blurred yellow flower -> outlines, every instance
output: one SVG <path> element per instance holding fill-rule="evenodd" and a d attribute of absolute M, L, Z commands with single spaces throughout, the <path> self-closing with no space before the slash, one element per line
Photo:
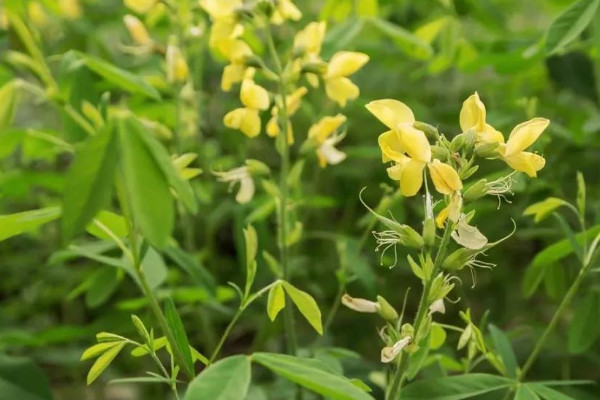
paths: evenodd
<path fill-rule="evenodd" d="M 217 19 L 227 18 L 233 16 L 236 10 L 237 9 L 243 7 L 243 0 L 201 0 L 200 5 L 210 16 L 212 18 L 216 20 Z"/>
<path fill-rule="evenodd" d="M 503 135 L 493 127 L 486 123 L 486 109 L 477 92 L 476 92 L 464 101 L 459 115 L 460 126 L 463 132 L 470 130 L 475 131 L 478 142 L 490 142 L 503 143 L 504 141 Z"/>
<path fill-rule="evenodd" d="M 301 98 L 309 91 L 304 87 L 300 87 L 290 94 L 286 96 L 286 107 L 288 118 L 294 115 L 301 105 Z M 276 105 L 271 108 L 271 117 L 267 124 L 266 131 L 270 137 L 275 137 L 281 132 L 278 121 L 279 107 L 280 106 Z M 294 140 L 291 123 L 288 123 L 288 143 L 292 145 Z"/>
<path fill-rule="evenodd" d="M 179 47 L 172 43 L 168 45 L 166 53 L 167 71 L 167 78 L 169 82 L 184 82 L 187 78 L 189 74 L 189 69 L 186 61 Z"/>
<path fill-rule="evenodd" d="M 296 34 L 293 47 L 296 52 L 301 53 L 309 58 L 316 57 L 320 54 L 322 45 L 326 30 L 326 22 L 311 22 L 303 29 Z"/>
<path fill-rule="evenodd" d="M 348 100 L 356 99 L 359 95 L 359 88 L 347 77 L 353 74 L 363 67 L 369 61 L 369 56 L 363 53 L 342 51 L 334 54 L 328 64 L 327 70 L 324 77 L 326 88 L 326 93 L 328 97 L 338 103 L 341 107 L 345 106 Z"/>
<path fill-rule="evenodd" d="M 213 174 L 217 176 L 218 180 L 222 182 L 229 183 L 229 189 L 231 190 L 235 184 L 239 183 L 240 185 L 239 190 L 235 198 L 238 203 L 243 204 L 248 203 L 254 195 L 255 191 L 255 185 L 248 166 L 242 166 L 225 172 L 213 172 Z"/>
<path fill-rule="evenodd" d="M 43 27 L 49 22 L 48 16 L 45 10 L 43 5 L 38 2 L 30 2 L 28 6 L 28 11 L 27 13 L 31 22 L 35 25 L 39 27 Z"/>
<path fill-rule="evenodd" d="M 222 52 L 224 48 L 228 48 L 229 42 L 238 38 L 243 34 L 244 30 L 243 25 L 239 23 L 238 18 L 236 14 L 236 10 L 244 6 L 242 0 L 202 0 L 200 3 L 201 7 L 208 13 L 212 20 L 209 42 L 209 46 Z"/>
<path fill-rule="evenodd" d="M 461 190 L 463 186 L 457 172 L 451 166 L 436 159 L 434 159 L 428 166 L 432 180 L 437 191 L 443 194 L 448 195 Z"/>
<path fill-rule="evenodd" d="M 124 0 L 125 6 L 135 12 L 140 14 L 144 14 L 150 11 L 156 4 L 158 0 Z"/>
<path fill-rule="evenodd" d="M 269 99 L 269 95 L 266 89 L 257 84 L 251 79 L 244 79 L 241 86 L 240 99 L 244 105 L 249 108 L 260 110 L 266 110 L 269 106 L 270 101 Z"/>
<path fill-rule="evenodd" d="M 144 46 L 152 43 L 150 36 L 143 23 L 136 17 L 132 15 L 128 14 L 123 17 L 124 23 L 132 38 L 136 44 Z"/>
<path fill-rule="evenodd" d="M 70 19 L 74 19 L 79 18 L 82 14 L 81 6 L 80 5 L 79 0 L 59 0 L 59 5 L 60 13 L 65 17 Z"/>
<path fill-rule="evenodd" d="M 324 117 L 309 129 L 308 138 L 314 140 L 317 145 L 317 155 L 319 159 L 319 165 L 323 168 L 328 164 L 335 165 L 341 162 L 346 158 L 347 155 L 334 147 L 343 139 L 344 134 L 335 134 L 341 125 L 346 122 L 346 116 L 339 114 L 333 117 L 329 116 Z"/>
<path fill-rule="evenodd" d="M 525 173 L 531 177 L 537 177 L 537 171 L 542 169 L 545 165 L 545 159 L 539 155 L 534 153 L 523 151 L 536 141 L 550 123 L 549 119 L 541 118 L 534 118 L 518 125 L 513 129 L 506 144 L 501 144 L 498 149 L 499 156 L 512 168 Z"/>
<path fill-rule="evenodd" d="M 302 16 L 301 12 L 291 0 L 279 0 L 275 2 L 275 9 L 273 14 L 271 18 L 271 22 L 277 25 L 282 24 L 285 20 L 289 20 L 296 21 L 300 20 Z"/>
<path fill-rule="evenodd" d="M 251 138 L 258 136 L 261 130 L 261 121 L 259 111 L 267 109 L 270 102 L 268 92 L 264 88 L 256 84 L 250 77 L 243 80 L 240 94 L 240 98 L 244 107 L 233 110 L 225 115 L 224 120 L 225 126 L 242 131 L 246 135 Z"/>

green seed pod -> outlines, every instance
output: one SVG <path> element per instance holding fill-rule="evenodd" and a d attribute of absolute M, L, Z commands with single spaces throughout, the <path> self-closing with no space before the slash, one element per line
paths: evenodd
<path fill-rule="evenodd" d="M 436 232 L 436 226 L 434 218 L 427 218 L 424 222 L 423 231 L 422 235 L 425 246 L 431 247 L 435 244 Z"/>
<path fill-rule="evenodd" d="M 400 243 L 408 247 L 411 247 L 417 249 L 421 249 L 424 245 L 424 240 L 422 236 L 416 231 L 411 227 L 407 225 L 401 225 L 401 230 L 397 232 L 400 233 L 402 237 L 400 240 Z"/>
<path fill-rule="evenodd" d="M 487 142 L 489 143 L 484 143 L 476 146 L 475 149 L 475 153 L 478 157 L 485 158 L 493 158 L 497 156 L 497 149 L 499 145 L 498 143 L 492 142 Z"/>
<path fill-rule="evenodd" d="M 451 154 L 449 150 L 445 147 L 437 145 L 432 145 L 431 148 L 433 158 L 438 159 L 442 161 L 447 161 L 451 158 Z"/>
<path fill-rule="evenodd" d="M 412 325 L 408 323 L 406 323 L 402 325 L 400 331 L 400 335 L 402 338 L 407 337 L 414 337 L 414 329 Z"/>
<path fill-rule="evenodd" d="M 377 300 L 379 305 L 379 310 L 378 312 L 381 317 L 387 321 L 394 323 L 398 320 L 398 314 L 396 310 L 389 304 L 386 299 L 381 296 L 377 296 Z"/>
<path fill-rule="evenodd" d="M 466 133 L 462 133 L 460 134 L 455 136 L 452 140 L 450 144 L 450 150 L 453 152 L 457 152 L 462 149 L 465 145 L 466 141 Z"/>
<path fill-rule="evenodd" d="M 270 174 L 270 170 L 268 166 L 262 162 L 254 159 L 248 159 L 245 163 L 248 168 L 248 171 L 253 175 L 263 175 Z"/>
<path fill-rule="evenodd" d="M 465 248 L 460 248 L 449 255 L 445 259 L 443 263 L 443 268 L 450 271 L 457 271 L 462 269 L 466 264 L 471 256 L 473 251 L 469 249 Z"/>
<path fill-rule="evenodd" d="M 481 179 L 472 185 L 463 193 L 463 197 L 465 200 L 472 201 L 476 200 L 486 195 L 488 190 L 487 183 L 487 179 Z"/>

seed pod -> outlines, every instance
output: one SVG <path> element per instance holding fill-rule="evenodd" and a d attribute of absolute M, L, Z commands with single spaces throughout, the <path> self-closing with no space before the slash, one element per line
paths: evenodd
<path fill-rule="evenodd" d="M 472 250 L 465 248 L 460 248 L 449 255 L 445 259 L 443 263 L 443 268 L 450 271 L 457 271 L 462 269 L 467 263 L 473 252 Z"/>
<path fill-rule="evenodd" d="M 431 247 L 435 244 L 436 232 L 436 226 L 434 218 L 427 218 L 424 222 L 423 231 L 422 235 L 425 246 Z"/>
<path fill-rule="evenodd" d="M 416 231 L 411 227 L 407 225 L 401 225 L 402 227 L 401 231 L 397 232 L 401 234 L 402 238 L 400 241 L 400 243 L 408 247 L 411 247 L 417 249 L 421 249 L 424 245 L 424 240 L 422 236 Z"/>
<path fill-rule="evenodd" d="M 433 158 L 438 159 L 442 161 L 447 161 L 451 158 L 451 154 L 449 150 L 445 147 L 437 145 L 433 145 L 431 146 L 432 156 Z"/>

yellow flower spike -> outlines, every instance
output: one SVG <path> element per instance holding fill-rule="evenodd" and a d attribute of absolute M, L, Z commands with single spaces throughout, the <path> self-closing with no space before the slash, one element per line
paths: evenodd
<path fill-rule="evenodd" d="M 143 46 L 152 43 L 150 36 L 143 23 L 136 17 L 132 15 L 128 14 L 123 17 L 123 20 L 126 27 L 134 42 L 139 45 Z"/>
<path fill-rule="evenodd" d="M 333 55 L 329 62 L 325 78 L 347 77 L 353 74 L 363 67 L 369 60 L 369 56 L 363 53 L 355 52 L 342 51 Z"/>
<path fill-rule="evenodd" d="M 291 0 L 278 0 L 276 3 L 276 8 L 271 19 L 271 23 L 278 25 L 282 24 L 285 20 L 289 20 L 296 21 L 300 20 L 302 16 L 301 12 Z"/>
<path fill-rule="evenodd" d="M 167 78 L 169 82 L 184 82 L 187 78 L 189 74 L 189 69 L 186 61 L 178 46 L 173 44 L 169 44 L 167 48 L 166 54 L 167 70 Z"/>
<path fill-rule="evenodd" d="M 459 120 L 462 131 L 465 132 L 472 129 L 476 132 L 478 142 L 492 142 L 503 143 L 504 139 L 503 135 L 493 127 L 486 123 L 486 109 L 477 92 L 476 92 L 464 101 L 460 113 Z"/>
<path fill-rule="evenodd" d="M 261 130 L 261 122 L 258 110 L 247 108 L 239 108 L 234 110 L 233 110 L 225 115 L 223 121 L 225 126 L 232 129 L 236 129 L 242 131 L 247 137 L 253 138 L 259 135 Z"/>
<path fill-rule="evenodd" d="M 343 114 L 338 114 L 332 117 L 328 116 L 324 117 L 310 128 L 308 134 L 308 138 L 314 138 L 319 144 L 322 143 L 338 129 L 342 124 L 346 122 L 346 118 Z"/>
<path fill-rule="evenodd" d="M 150 11 L 156 4 L 158 0 L 123 0 L 126 7 L 139 14 L 144 14 Z"/>
<path fill-rule="evenodd" d="M 417 194 L 422 186 L 423 182 L 423 170 L 427 164 L 421 161 L 415 160 L 403 155 L 397 162 L 397 164 L 387 169 L 388 175 L 392 180 L 398 180 L 400 184 L 400 190 L 403 196 L 410 197 Z"/>
<path fill-rule="evenodd" d="M 397 129 L 398 126 L 402 124 L 411 124 L 415 122 L 415 118 L 411 109 L 406 105 L 398 100 L 388 99 L 383 99 L 370 102 L 365 107 L 378 119 L 389 128 L 393 130 Z"/>
<path fill-rule="evenodd" d="M 316 56 L 320 53 L 326 30 L 326 22 L 311 22 L 303 29 L 297 33 L 294 39 L 294 49 L 297 51 L 301 51 L 310 56 Z"/>
<path fill-rule="evenodd" d="M 398 161 L 404 156 L 405 150 L 400 139 L 398 131 L 394 130 L 389 131 L 385 132 L 378 137 L 378 144 L 381 150 L 382 154 L 382 162 L 385 163 L 391 161 Z"/>
<path fill-rule="evenodd" d="M 243 7 L 243 0 L 201 0 L 200 5 L 210 16 L 212 18 L 216 20 L 225 18 L 229 17 L 233 15 L 236 9 Z"/>
<path fill-rule="evenodd" d="M 249 79 L 244 79 L 241 86 L 240 97 L 242 103 L 248 108 L 259 110 L 266 110 L 269 106 L 270 103 L 268 91 L 261 86 L 256 84 L 253 80 Z"/>
<path fill-rule="evenodd" d="M 463 185 L 457 172 L 449 165 L 435 159 L 433 162 L 428 164 L 428 165 L 432 180 L 437 191 L 443 194 L 449 195 L 462 189 Z"/>

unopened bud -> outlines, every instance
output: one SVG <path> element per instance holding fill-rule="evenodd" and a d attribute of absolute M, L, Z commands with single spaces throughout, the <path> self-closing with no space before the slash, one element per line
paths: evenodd
<path fill-rule="evenodd" d="M 326 63 L 321 61 L 322 62 L 310 62 L 303 65 L 302 68 L 301 72 L 304 73 L 311 73 L 319 75 L 322 75 L 326 73 L 327 69 L 327 65 Z"/>
<path fill-rule="evenodd" d="M 134 42 L 139 45 L 148 45 L 152 41 L 149 34 L 144 25 L 137 17 L 128 14 L 124 16 L 123 20 L 126 27 Z"/>
<path fill-rule="evenodd" d="M 469 201 L 473 201 L 478 199 L 486 195 L 488 190 L 487 183 L 487 179 L 481 179 L 469 187 L 463 194 L 463 198 Z"/>
<path fill-rule="evenodd" d="M 418 232 L 408 225 L 401 225 L 402 227 L 401 232 L 397 232 L 401 234 L 400 243 L 408 247 L 411 247 L 417 249 L 421 249 L 424 245 L 424 240 L 422 236 Z"/>
<path fill-rule="evenodd" d="M 354 298 L 345 293 L 341 300 L 343 305 L 353 310 L 358 312 L 369 313 L 375 313 L 379 312 L 380 307 L 379 303 L 360 298 Z"/>
<path fill-rule="evenodd" d="M 442 161 L 446 161 L 450 159 L 451 158 L 451 154 L 449 150 L 445 147 L 437 145 L 433 145 L 431 146 L 432 156 L 433 158 L 438 159 Z"/>
<path fill-rule="evenodd" d="M 423 122 L 417 121 L 413 123 L 413 127 L 425 133 L 428 138 L 430 139 L 437 140 L 439 136 L 439 133 L 437 128 L 429 124 Z"/>
<path fill-rule="evenodd" d="M 189 69 L 186 61 L 182 54 L 180 48 L 173 44 L 170 44 L 167 48 L 166 56 L 167 66 L 167 75 L 168 81 L 173 82 L 182 82 L 186 80 L 189 73 Z"/>
<path fill-rule="evenodd" d="M 457 271 L 463 268 L 467 263 L 472 255 L 473 251 L 469 249 L 465 248 L 460 248 L 449 255 L 445 259 L 443 263 L 443 268 L 450 271 Z"/>
<path fill-rule="evenodd" d="M 270 170 L 268 166 L 264 163 L 260 161 L 253 159 L 249 159 L 245 161 L 245 163 L 251 175 L 266 175 L 270 173 Z"/>
<path fill-rule="evenodd" d="M 427 218 L 424 222 L 423 231 L 422 238 L 423 236 L 424 245 L 428 247 L 432 247 L 435 243 L 436 235 L 436 224 L 434 218 Z"/>
<path fill-rule="evenodd" d="M 402 325 L 400 331 L 400 335 L 403 337 L 410 336 L 408 337 L 413 337 L 414 335 L 414 328 L 410 323 L 406 323 Z"/>
<path fill-rule="evenodd" d="M 497 149 L 499 145 L 499 143 L 493 142 L 485 142 L 487 143 L 480 144 L 475 147 L 475 153 L 478 157 L 485 158 L 492 158 L 497 156 Z"/>
<path fill-rule="evenodd" d="M 386 299 L 381 296 L 377 296 L 378 306 L 379 304 L 379 310 L 378 312 L 381 317 L 387 321 L 394 323 L 398 318 L 398 314 L 396 310 L 386 301 Z"/>

